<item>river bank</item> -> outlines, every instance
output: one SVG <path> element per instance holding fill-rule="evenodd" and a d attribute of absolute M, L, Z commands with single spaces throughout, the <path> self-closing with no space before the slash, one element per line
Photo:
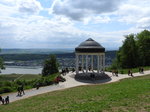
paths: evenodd
<path fill-rule="evenodd" d="M 40 66 L 6 66 L 4 70 L 1 70 L 0 76 L 2 73 L 3 75 L 6 74 L 6 75 L 11 74 L 41 74 L 42 70 L 42 67 Z"/>

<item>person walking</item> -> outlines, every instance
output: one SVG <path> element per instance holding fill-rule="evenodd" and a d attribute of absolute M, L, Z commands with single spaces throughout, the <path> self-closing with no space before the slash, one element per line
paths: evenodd
<path fill-rule="evenodd" d="M 141 66 L 139 69 L 139 73 L 141 73 Z"/>
<path fill-rule="evenodd" d="M 134 72 L 130 71 L 131 76 L 133 77 L 133 73 Z"/>
<path fill-rule="evenodd" d="M 114 76 L 115 72 L 115 70 L 112 70 L 112 76 Z"/>
<path fill-rule="evenodd" d="M 9 104 L 9 97 L 8 95 L 5 99 L 5 104 Z"/>
<path fill-rule="evenodd" d="M 17 89 L 18 93 L 18 96 L 21 96 L 21 87 L 19 85 Z"/>
<path fill-rule="evenodd" d="M 25 96 L 24 87 L 22 84 L 20 90 L 21 88 L 21 95 L 23 93 Z"/>
<path fill-rule="evenodd" d="M 4 99 L 2 97 L 2 103 L 4 106 L 5 102 Z"/>
<path fill-rule="evenodd" d="M 39 81 L 36 85 L 36 89 L 38 90 L 40 86 Z"/>
<path fill-rule="evenodd" d="M 116 70 L 115 74 L 118 78 L 118 70 Z"/>
<path fill-rule="evenodd" d="M 69 69 L 68 68 L 65 69 L 67 74 L 68 72 L 69 74 Z"/>
<path fill-rule="evenodd" d="M 5 103 L 4 98 L 3 100 L 2 96 L 0 96 L 0 101 L 3 105 Z"/>
<path fill-rule="evenodd" d="M 0 102 L 2 102 L 2 98 L 3 99 L 1 95 L 0 97 Z"/>
<path fill-rule="evenodd" d="M 73 69 L 72 67 L 72 73 L 76 72 L 75 71 L 74 67 Z"/>
<path fill-rule="evenodd" d="M 141 73 L 144 74 L 144 68 L 141 68 Z"/>
<path fill-rule="evenodd" d="M 131 71 L 129 69 L 128 72 L 128 76 L 130 76 Z"/>

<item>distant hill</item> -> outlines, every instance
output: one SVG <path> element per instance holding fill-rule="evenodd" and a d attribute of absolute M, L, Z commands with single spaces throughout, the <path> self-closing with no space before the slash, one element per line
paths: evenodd
<path fill-rule="evenodd" d="M 0 55 L 1 54 L 57 54 L 70 53 L 74 51 L 73 49 L 1 49 Z"/>
<path fill-rule="evenodd" d="M 22 50 L 13 50 L 15 51 L 11 50 L 12 51 L 7 54 L 6 53 L 10 50 L 5 50 L 5 53 L 0 54 L 0 58 L 1 56 L 2 58 L 6 62 L 5 64 L 9 66 L 42 66 L 44 60 L 49 58 L 50 53 L 51 54 L 55 54 L 57 58 L 60 65 L 60 66 L 65 67 L 74 67 L 75 65 L 75 53 L 70 51 L 64 50 L 66 51 L 60 50 L 62 51 L 54 51 L 56 50 L 52 51 L 53 50 L 49 51 L 49 49 L 46 53 L 46 50 L 44 51 L 29 50 L 31 52 L 27 52 L 28 50 L 24 51 Z M 105 61 L 107 66 L 111 65 L 113 60 L 116 56 L 116 51 L 106 51 L 106 59 Z M 8 63 L 8 61 L 14 62 L 12 63 Z M 39 53 L 41 54 L 38 54 Z"/>
<path fill-rule="evenodd" d="M 70 48 L 66 48 L 64 49 L 1 49 L 0 55 L 3 54 L 60 54 L 73 53 L 74 51 L 73 47 L 72 49 Z M 117 51 L 115 50 L 105 50 L 108 51 Z"/>
<path fill-rule="evenodd" d="M 61 53 L 60 52 L 54 53 L 56 52 L 50 52 L 52 53 L 48 53 L 44 54 L 45 53 L 41 54 L 35 54 L 31 53 L 25 54 L 26 53 L 18 54 L 0 54 L 0 56 L 4 59 L 2 60 L 9 61 L 15 61 L 13 60 L 18 61 L 16 60 L 20 61 L 24 61 L 39 60 L 44 60 L 48 58 L 50 54 L 54 54 L 58 57 L 56 58 L 75 58 L 75 54 L 74 52 L 70 53 L 65 52 Z M 116 51 L 106 51 L 106 58 L 111 59 L 111 60 L 115 58 L 116 56 Z"/>

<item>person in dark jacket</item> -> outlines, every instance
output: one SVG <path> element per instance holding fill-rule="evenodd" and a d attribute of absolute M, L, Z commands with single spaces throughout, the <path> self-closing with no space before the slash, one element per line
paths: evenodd
<path fill-rule="evenodd" d="M 36 89 L 38 90 L 40 86 L 40 84 L 38 82 L 36 85 Z"/>
<path fill-rule="evenodd" d="M 18 93 L 18 96 L 21 96 L 21 87 L 19 85 L 17 89 Z"/>
<path fill-rule="evenodd" d="M 0 102 L 2 102 L 2 98 L 3 99 L 1 95 L 0 97 Z"/>
<path fill-rule="evenodd" d="M 130 71 L 131 76 L 133 77 L 133 73 L 134 72 Z"/>
<path fill-rule="evenodd" d="M 144 68 L 141 68 L 141 73 L 144 74 Z"/>
<path fill-rule="evenodd" d="M 128 76 L 130 76 L 131 72 L 132 71 L 128 70 Z"/>
<path fill-rule="evenodd" d="M 8 95 L 5 99 L 5 104 L 9 104 L 9 97 Z"/>
<path fill-rule="evenodd" d="M 24 87 L 22 84 L 21 87 L 20 90 L 21 88 L 21 94 L 22 92 L 25 96 Z"/>

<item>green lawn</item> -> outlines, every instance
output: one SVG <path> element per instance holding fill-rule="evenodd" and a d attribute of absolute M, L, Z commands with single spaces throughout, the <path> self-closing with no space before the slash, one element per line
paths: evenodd
<path fill-rule="evenodd" d="M 100 111 L 108 112 L 112 112 L 110 111 L 117 112 L 150 112 L 150 75 L 145 76 L 133 78 L 121 80 L 121 81 L 109 84 L 96 85 L 84 86 L 77 87 L 48 93 L 36 96 L 22 100 L 14 102 L 8 105 L 1 105 L 0 108 L 0 112 L 102 112 Z"/>
<path fill-rule="evenodd" d="M 23 74 L 11 74 L 9 75 L 0 75 L 0 94 L 11 92 L 17 91 L 17 87 L 22 84 L 23 84 L 25 89 L 29 89 L 33 88 L 34 84 L 35 85 L 34 83 L 35 81 L 40 79 L 42 77 L 39 75 L 25 74 L 21 75 Z"/>
<path fill-rule="evenodd" d="M 132 68 L 129 69 L 118 69 L 118 72 L 122 74 L 128 74 L 128 70 L 132 70 L 133 73 L 139 72 L 139 67 L 135 68 L 130 69 Z M 150 66 L 146 66 L 142 68 L 144 68 L 144 70 L 150 70 Z M 109 72 L 113 70 L 109 67 L 105 69 L 107 70 L 105 71 L 109 71 Z"/>
<path fill-rule="evenodd" d="M 24 74 L 18 74 L 4 75 L 0 75 L 0 94 L 6 93 L 13 92 L 17 91 L 18 86 L 23 85 L 24 85 L 24 89 L 28 89 L 35 88 L 38 82 L 39 84 L 39 86 L 46 86 L 50 85 L 54 83 L 54 79 L 56 79 L 56 77 L 60 75 L 60 73 L 56 73 L 45 77 L 43 77 L 40 75 Z"/>
<path fill-rule="evenodd" d="M 28 74 L 21 75 L 23 74 L 11 74 L 9 75 L 0 75 L 0 81 L 12 81 L 18 78 L 20 80 L 31 80 L 38 79 L 42 76 L 38 75 Z"/>

